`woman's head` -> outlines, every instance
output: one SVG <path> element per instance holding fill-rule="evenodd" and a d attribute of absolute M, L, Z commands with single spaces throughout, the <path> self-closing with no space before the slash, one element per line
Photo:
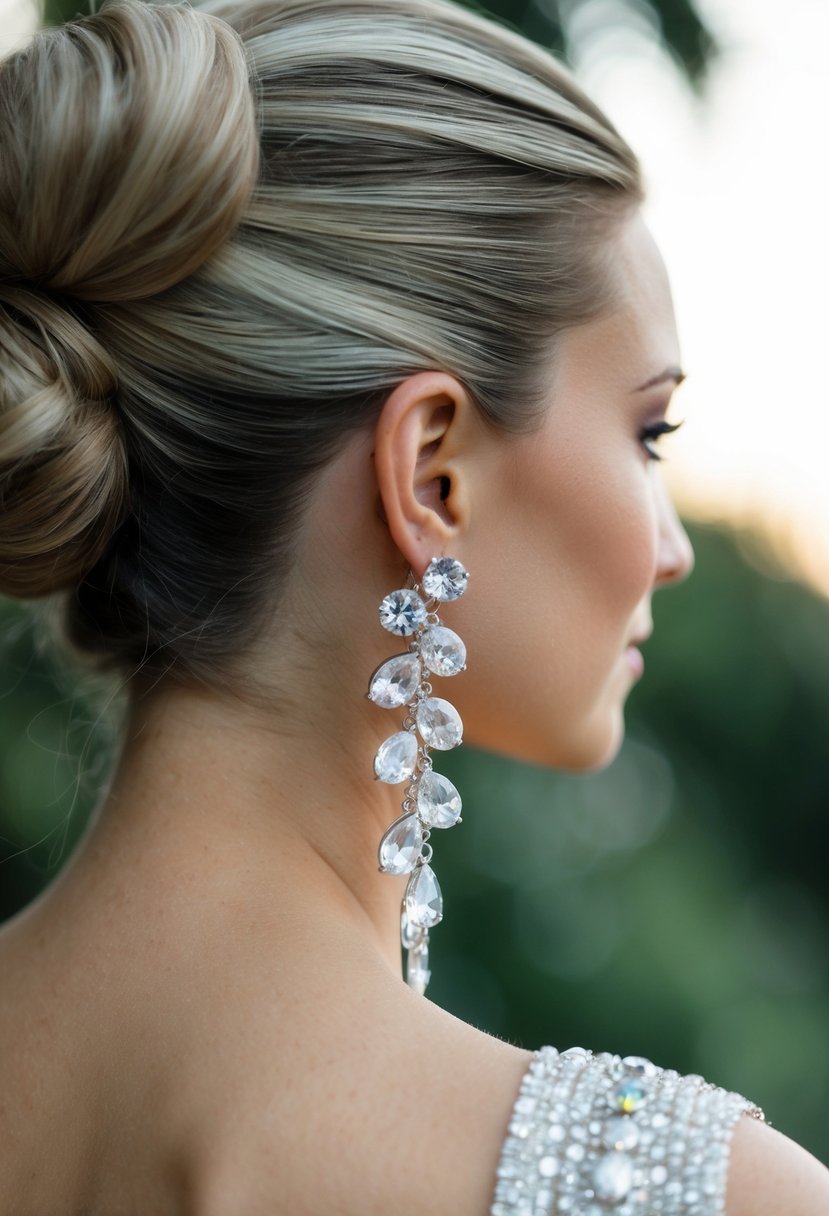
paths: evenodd
<path fill-rule="evenodd" d="M 563 332 L 547 365 L 547 405 L 540 428 L 505 437 L 486 428 L 461 384 L 439 372 L 411 378 L 393 391 L 383 410 L 374 445 L 374 460 L 388 524 L 396 545 L 417 572 L 424 568 L 433 552 L 458 555 L 472 576 L 464 599 L 441 614 L 462 634 L 470 655 L 467 671 L 446 694 L 460 711 L 469 743 L 549 765 L 580 770 L 601 766 L 614 757 L 622 738 L 624 701 L 638 673 L 628 648 L 647 637 L 652 629 L 651 600 L 654 590 L 688 575 L 694 554 L 654 465 L 659 457 L 652 432 L 663 427 L 671 395 L 682 375 L 671 294 L 663 260 L 639 213 L 629 218 L 608 244 L 608 258 L 616 288 L 616 303 L 593 320 Z"/>
<path fill-rule="evenodd" d="M 68 639 L 100 666 L 219 687 L 256 679 L 249 660 L 273 627 L 298 566 L 321 476 L 353 436 L 371 435 L 393 391 L 421 372 L 443 372 L 467 392 L 477 423 L 507 458 L 514 442 L 556 426 L 556 413 L 580 422 L 556 388 L 560 356 L 578 327 L 617 308 L 626 293 L 615 255 L 643 193 L 636 159 L 612 126 L 553 58 L 506 29 L 441 0 L 277 0 L 267 3 L 215 1 L 200 9 L 117 0 L 96 15 L 44 34 L 0 66 L 0 497 L 3 503 L 0 590 L 26 599 L 59 594 Z M 492 578 L 526 549 L 518 534 L 509 552 L 491 553 Z M 590 486 L 573 486 L 584 512 L 591 511 Z M 529 512 L 519 470 L 515 506 Z"/>

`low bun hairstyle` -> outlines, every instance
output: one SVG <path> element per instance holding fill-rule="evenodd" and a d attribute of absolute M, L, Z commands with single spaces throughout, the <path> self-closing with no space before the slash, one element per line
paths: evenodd
<path fill-rule="evenodd" d="M 23 599 L 54 598 L 68 648 L 98 670 L 230 685 L 286 586 L 313 479 L 352 431 L 372 425 L 387 393 L 412 372 L 438 367 L 459 377 L 492 427 L 520 433 L 541 420 L 558 332 L 597 315 L 613 298 L 606 252 L 612 228 L 643 198 L 639 167 L 629 147 L 560 63 L 516 33 L 445 0 L 213 0 L 200 5 L 108 0 L 98 13 L 36 36 L 26 48 L 0 62 L 0 592 Z"/>

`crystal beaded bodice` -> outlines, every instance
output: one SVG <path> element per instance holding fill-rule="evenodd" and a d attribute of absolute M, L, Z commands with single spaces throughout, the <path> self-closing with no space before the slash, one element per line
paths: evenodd
<path fill-rule="evenodd" d="M 547 1045 L 536 1052 L 522 1080 L 501 1153 L 490 1216 L 656 1216 L 723 1216 L 729 1148 L 734 1125 L 743 1112 L 762 1120 L 764 1112 L 742 1096 L 707 1083 L 701 1077 L 659 1068 L 644 1058 L 597 1054 L 575 1047 L 561 1053 Z"/>

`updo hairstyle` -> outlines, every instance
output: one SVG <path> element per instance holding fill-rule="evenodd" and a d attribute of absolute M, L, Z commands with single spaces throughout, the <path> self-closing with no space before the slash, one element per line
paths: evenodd
<path fill-rule="evenodd" d="M 95 14 L 40 34 L 0 64 L 0 593 L 25 600 L 51 599 L 69 652 L 97 671 L 231 685 L 285 590 L 314 479 L 353 431 L 373 425 L 388 392 L 414 371 L 441 368 L 461 379 L 489 425 L 507 432 L 526 432 L 542 418 L 557 334 L 600 313 L 613 299 L 607 251 L 612 228 L 643 198 L 638 166 L 632 151 L 560 63 L 513 31 L 444 0 L 218 0 L 201 6 L 110 0 Z"/>

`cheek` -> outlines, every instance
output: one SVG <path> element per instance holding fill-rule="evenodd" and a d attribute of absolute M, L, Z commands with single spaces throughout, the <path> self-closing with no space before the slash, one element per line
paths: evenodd
<path fill-rule="evenodd" d="M 525 565 L 539 595 L 546 595 L 567 637 L 579 648 L 581 660 L 628 639 L 634 609 L 653 586 L 657 551 L 657 519 L 649 469 L 633 454 L 627 461 L 618 447 L 605 450 L 593 443 L 590 463 L 562 462 L 553 480 L 532 504 L 525 528 L 526 542 Z M 546 537 L 544 561 L 540 562 L 535 537 Z"/>
<path fill-rule="evenodd" d="M 446 695 L 460 708 L 471 744 L 545 763 L 562 763 L 575 735 L 594 710 L 610 678 L 628 678 L 619 664 L 637 606 L 652 588 L 656 562 L 656 517 L 648 470 L 633 457 L 627 465 L 614 453 L 614 459 L 594 459 L 588 468 L 567 460 L 552 469 L 548 460 L 541 470 L 526 466 L 523 485 L 512 494 L 509 511 L 493 497 L 474 552 L 468 552 L 470 579 L 468 594 L 444 618 L 468 643 L 468 669 Z"/>
<path fill-rule="evenodd" d="M 572 567 L 579 571 L 579 586 L 582 596 L 581 610 L 586 621 L 598 618 L 611 632 L 615 623 L 624 633 L 624 641 L 629 635 L 630 617 L 643 597 L 651 591 L 656 571 L 657 549 L 657 519 L 649 472 L 646 466 L 632 462 L 630 467 L 622 470 L 608 469 L 596 480 L 586 499 L 587 506 L 571 518 L 569 558 Z"/>

